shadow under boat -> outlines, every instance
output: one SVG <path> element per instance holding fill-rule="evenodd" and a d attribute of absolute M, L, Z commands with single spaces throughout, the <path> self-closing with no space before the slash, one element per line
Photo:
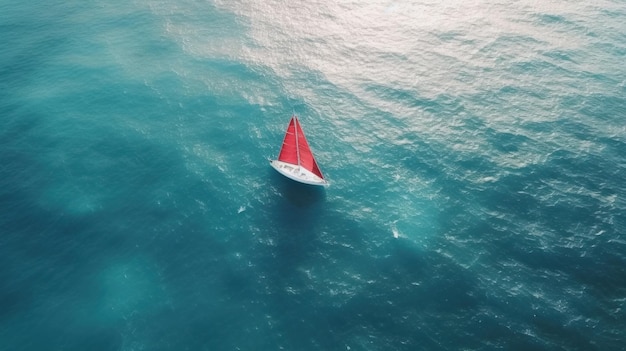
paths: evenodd
<path fill-rule="evenodd" d="M 271 173 L 271 183 L 276 186 L 276 188 L 281 196 L 282 195 L 291 205 L 301 208 L 305 208 L 313 206 L 322 202 L 326 199 L 326 194 L 325 187 L 301 183 L 288 178 L 272 170 Z"/>

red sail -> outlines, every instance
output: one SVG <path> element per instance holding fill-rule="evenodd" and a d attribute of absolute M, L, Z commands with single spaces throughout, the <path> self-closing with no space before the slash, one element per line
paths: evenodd
<path fill-rule="evenodd" d="M 292 118 L 287 129 L 283 142 L 283 144 L 277 160 L 296 165 L 298 164 L 298 155 L 296 139 L 295 123 L 294 125 L 295 118 Z"/>
<path fill-rule="evenodd" d="M 303 167 L 323 179 L 323 176 L 310 149 L 304 133 L 296 116 L 293 116 L 287 129 L 279 155 L 277 160 Z"/>
<path fill-rule="evenodd" d="M 306 139 L 305 135 L 297 118 L 293 118 L 296 122 L 297 130 L 297 139 L 299 148 L 300 164 L 303 167 L 323 179 L 323 176 L 318 166 Z"/>

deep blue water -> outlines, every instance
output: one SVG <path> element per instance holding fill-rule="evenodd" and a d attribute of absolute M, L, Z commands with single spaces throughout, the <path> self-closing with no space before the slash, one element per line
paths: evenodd
<path fill-rule="evenodd" d="M 626 5 L 622 0 L 534 2 L 468 1 L 213 1 L 169 0 L 0 2 L 0 350 L 622 350 L 626 342 Z M 276 156 L 291 113 L 298 113 L 316 157 L 331 186 L 324 190 L 295 184 L 273 171 L 267 161 Z"/>

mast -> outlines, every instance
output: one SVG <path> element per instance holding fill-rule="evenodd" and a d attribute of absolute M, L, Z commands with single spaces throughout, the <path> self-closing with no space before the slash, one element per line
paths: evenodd
<path fill-rule="evenodd" d="M 296 115 L 295 114 L 293 115 L 294 121 L 294 127 L 296 146 L 297 156 L 298 166 L 300 166 L 300 148 L 298 140 L 298 128 L 299 122 Z"/>

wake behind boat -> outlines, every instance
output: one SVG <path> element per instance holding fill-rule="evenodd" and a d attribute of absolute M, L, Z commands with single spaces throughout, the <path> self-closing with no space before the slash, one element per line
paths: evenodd
<path fill-rule="evenodd" d="M 324 178 L 310 148 L 297 116 L 293 115 L 287 128 L 281 149 L 277 160 L 270 161 L 271 166 L 283 175 L 295 181 L 305 184 L 323 186 L 328 186 L 328 182 Z"/>

